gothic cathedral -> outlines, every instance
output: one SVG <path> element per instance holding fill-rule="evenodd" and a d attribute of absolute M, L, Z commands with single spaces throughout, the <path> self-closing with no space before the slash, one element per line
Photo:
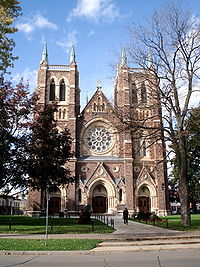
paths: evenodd
<path fill-rule="evenodd" d="M 66 125 L 70 131 L 73 141 L 72 150 L 75 154 L 68 164 L 72 173 L 76 178 L 76 182 L 49 194 L 49 213 L 54 214 L 70 211 L 78 211 L 89 205 L 94 213 L 102 213 L 111 214 L 120 213 L 126 206 L 130 213 L 135 211 L 148 212 L 154 212 L 159 215 L 166 215 L 168 210 L 168 198 L 165 153 L 162 130 L 156 131 L 159 138 L 152 141 L 144 138 L 149 125 L 154 126 L 162 125 L 161 108 L 159 97 L 156 87 L 156 83 L 151 82 L 154 78 L 142 69 L 128 68 L 125 51 L 122 54 L 121 64 L 119 64 L 115 81 L 114 96 L 114 103 L 110 103 L 99 84 L 97 90 L 81 112 L 80 107 L 79 73 L 75 59 L 74 47 L 72 47 L 69 65 L 52 65 L 48 64 L 47 48 L 45 45 L 38 73 L 36 92 L 39 96 L 39 104 L 50 103 L 57 99 L 58 110 L 56 114 L 57 126 L 61 131 Z M 43 193 L 29 190 L 29 214 L 33 216 L 39 215 L 44 208 Z M 126 121 L 142 121 L 146 121 L 143 133 L 134 131 L 131 127 L 126 127 Z"/>

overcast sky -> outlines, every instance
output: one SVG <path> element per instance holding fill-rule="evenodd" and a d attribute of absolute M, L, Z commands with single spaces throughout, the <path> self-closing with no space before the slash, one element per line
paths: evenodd
<path fill-rule="evenodd" d="M 89 99 L 96 90 L 97 80 L 101 80 L 103 90 L 108 98 L 112 98 L 113 92 L 113 75 L 114 71 L 110 64 L 116 62 L 115 55 L 115 51 L 120 52 L 121 48 L 128 42 L 127 26 L 133 22 L 143 22 L 145 17 L 149 16 L 155 8 L 162 4 L 163 0 L 56 0 L 21 0 L 21 4 L 23 15 L 16 20 L 15 25 L 20 30 L 13 35 L 16 45 L 14 52 L 19 58 L 15 63 L 15 67 L 11 70 L 14 80 L 18 80 L 23 76 L 25 80 L 29 79 L 30 83 L 31 89 L 35 88 L 35 79 L 41 58 L 44 42 L 46 41 L 48 46 L 49 64 L 69 64 L 69 53 L 72 43 L 75 45 L 76 59 L 80 75 L 80 84 L 82 109 L 87 95 Z M 195 16 L 200 16 L 200 0 L 189 0 L 190 6 Z"/>

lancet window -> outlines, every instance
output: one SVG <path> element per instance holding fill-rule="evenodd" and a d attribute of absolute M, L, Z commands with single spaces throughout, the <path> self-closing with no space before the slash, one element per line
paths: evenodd
<path fill-rule="evenodd" d="M 60 84 L 60 101 L 65 101 L 66 86 L 65 85 L 64 79 L 63 78 Z"/>
<path fill-rule="evenodd" d="M 55 83 L 54 79 L 52 79 L 50 85 L 49 97 L 49 101 L 54 101 L 55 99 Z"/>
<path fill-rule="evenodd" d="M 144 83 L 142 83 L 141 90 L 141 102 L 146 103 L 147 103 L 147 91 Z"/>
<path fill-rule="evenodd" d="M 135 83 L 133 83 L 132 86 L 132 104 L 134 104 L 138 103 L 137 92 L 137 88 Z"/>

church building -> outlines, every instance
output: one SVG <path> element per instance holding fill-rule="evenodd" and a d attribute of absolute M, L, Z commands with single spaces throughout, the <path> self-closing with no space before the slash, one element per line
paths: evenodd
<path fill-rule="evenodd" d="M 36 91 L 39 97 L 39 104 L 50 103 L 57 100 L 58 110 L 56 114 L 57 126 L 60 131 L 65 127 L 69 129 L 73 140 L 72 149 L 74 156 L 68 163 L 72 175 L 76 177 L 76 182 L 49 194 L 49 214 L 58 214 L 59 212 L 78 211 L 89 205 L 94 213 L 114 214 L 122 212 L 126 206 L 130 212 L 154 212 L 159 215 L 166 215 L 168 210 L 168 197 L 165 152 L 165 147 L 163 140 L 161 106 L 155 78 L 151 73 L 142 69 L 128 68 L 125 50 L 123 50 L 121 62 L 118 66 L 114 89 L 114 103 L 110 102 L 105 95 L 100 84 L 91 98 L 80 113 L 80 99 L 79 76 L 74 47 L 72 47 L 69 65 L 50 65 L 48 61 L 47 48 L 45 45 L 42 58 L 38 72 L 37 85 Z M 44 208 L 43 192 L 29 190 L 29 215 L 40 214 Z M 152 127 L 157 129 L 155 137 L 150 131 Z M 137 124 L 142 122 L 142 128 L 135 130 Z"/>

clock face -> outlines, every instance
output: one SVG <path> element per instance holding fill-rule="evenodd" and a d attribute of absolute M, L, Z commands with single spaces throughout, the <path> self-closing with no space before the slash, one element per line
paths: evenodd
<path fill-rule="evenodd" d="M 112 141 L 112 135 L 109 131 L 105 126 L 102 126 L 98 125 L 100 126 L 95 126 L 86 131 L 85 136 L 85 142 L 86 144 L 90 149 L 91 150 L 97 153 L 103 153 L 107 151 L 111 148 L 113 142 Z"/>

